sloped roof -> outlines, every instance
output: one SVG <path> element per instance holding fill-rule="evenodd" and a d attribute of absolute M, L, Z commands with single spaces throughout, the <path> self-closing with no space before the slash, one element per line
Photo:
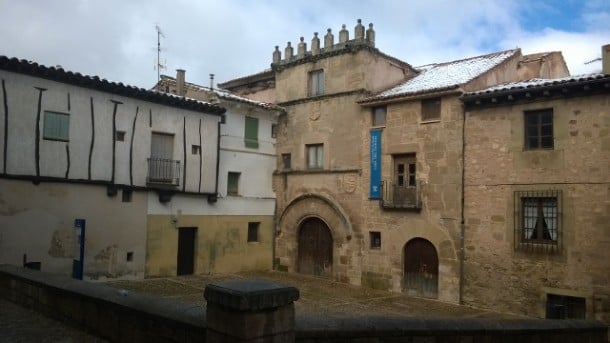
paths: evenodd
<path fill-rule="evenodd" d="M 189 82 L 185 82 L 186 86 L 192 89 L 207 92 L 212 92 L 217 96 L 222 99 L 240 102 L 272 110 L 283 110 L 283 108 L 274 104 L 270 103 L 257 101 L 244 97 L 235 94 L 227 90 L 220 88 L 213 88 L 207 87 L 193 83 Z M 161 75 L 162 80 L 169 81 L 175 83 L 176 79 L 173 77 L 165 75 Z"/>
<path fill-rule="evenodd" d="M 519 50 L 515 49 L 459 60 L 449 62 L 425 65 L 415 68 L 420 72 L 416 76 L 395 87 L 384 91 L 374 96 L 365 99 L 359 102 L 365 102 L 381 100 L 436 91 L 449 90 L 460 86 L 470 81 L 488 71 L 516 54 Z"/>
<path fill-rule="evenodd" d="M 4 56 L 0 56 L 0 70 L 4 70 L 16 73 L 42 78 L 49 80 L 91 89 L 136 99 L 160 104 L 168 106 L 212 114 L 221 115 L 227 110 L 222 107 L 206 102 L 187 98 L 179 97 L 169 94 L 128 85 L 118 82 L 109 81 L 98 76 L 90 76 L 71 71 L 67 71 L 59 67 L 47 67 L 34 62 L 15 58 L 11 58 Z"/>
<path fill-rule="evenodd" d="M 564 77 L 563 78 L 547 79 L 543 79 L 537 78 L 524 81 L 513 82 L 496 85 L 482 90 L 466 93 L 463 95 L 466 97 L 477 95 L 503 93 L 512 91 L 537 88 L 546 87 L 557 86 L 572 83 L 587 81 L 600 80 L 606 78 L 610 78 L 610 75 L 606 75 L 599 73 L 595 73 L 591 74 L 588 74 Z"/>

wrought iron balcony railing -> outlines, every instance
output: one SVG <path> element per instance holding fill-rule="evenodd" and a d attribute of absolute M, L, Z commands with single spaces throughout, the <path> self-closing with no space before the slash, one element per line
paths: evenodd
<path fill-rule="evenodd" d="M 414 186 L 400 186 L 388 180 L 384 180 L 382 183 L 382 193 L 381 206 L 386 209 L 421 210 L 421 205 L 420 192 L 421 184 L 418 180 Z"/>
<path fill-rule="evenodd" d="M 154 184 L 159 184 L 175 186 L 179 186 L 180 182 L 180 161 L 167 159 L 156 158 L 148 158 L 148 166 L 147 183 Z"/>

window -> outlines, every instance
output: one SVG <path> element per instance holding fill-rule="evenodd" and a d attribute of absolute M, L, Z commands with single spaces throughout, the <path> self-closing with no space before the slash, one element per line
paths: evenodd
<path fill-rule="evenodd" d="M 543 109 L 545 110 L 526 111 L 524 115 L 525 129 L 525 149 L 553 149 L 553 109 Z"/>
<path fill-rule="evenodd" d="M 249 117 L 245 116 L 245 146 L 249 148 L 259 148 L 258 137 L 258 118 Z"/>
<path fill-rule="evenodd" d="M 134 253 L 132 252 L 127 252 L 126 255 L 126 260 L 127 262 L 131 262 L 133 261 L 133 257 Z"/>
<path fill-rule="evenodd" d="M 323 169 L 323 144 L 312 144 L 310 145 L 306 145 L 307 161 L 307 169 Z"/>
<path fill-rule="evenodd" d="M 282 166 L 284 170 L 288 170 L 291 169 L 291 154 L 287 153 L 286 154 L 282 154 Z"/>
<path fill-rule="evenodd" d="M 431 121 L 440 120 L 441 108 L 441 100 L 440 96 L 435 98 L 421 100 L 421 121 Z"/>
<path fill-rule="evenodd" d="M 380 232 L 371 231 L 369 232 L 370 244 L 370 248 L 373 249 L 380 249 L 381 247 L 381 236 Z"/>
<path fill-rule="evenodd" d="M 323 95 L 324 93 L 324 71 L 322 70 L 316 70 L 318 71 L 313 71 L 309 73 L 309 96 L 316 96 Z"/>
<path fill-rule="evenodd" d="M 69 114 L 65 113 L 54 112 L 48 111 L 44 111 L 43 135 L 43 139 L 48 140 L 65 141 L 69 141 Z"/>
<path fill-rule="evenodd" d="M 201 151 L 201 149 L 199 145 L 192 145 L 192 154 L 195 155 L 199 155 Z"/>
<path fill-rule="evenodd" d="M 546 319 L 585 319 L 586 315 L 586 303 L 584 298 L 558 295 L 552 294 L 547 294 L 546 311 Z"/>
<path fill-rule="evenodd" d="M 229 172 L 228 174 L 227 189 L 227 195 L 238 195 L 238 189 L 240 174 L 239 172 Z"/>
<path fill-rule="evenodd" d="M 133 191 L 130 189 L 123 189 L 122 192 L 122 202 L 131 202 L 132 200 L 132 195 Z"/>
<path fill-rule="evenodd" d="M 272 124 L 271 129 L 271 138 L 277 138 L 278 125 L 276 124 Z"/>
<path fill-rule="evenodd" d="M 125 136 L 126 132 L 124 131 L 116 131 L 115 134 L 115 140 L 118 141 L 123 141 L 125 140 Z"/>
<path fill-rule="evenodd" d="M 374 107 L 372 110 L 372 126 L 384 126 L 386 123 L 386 109 L 385 105 L 380 107 Z"/>
<path fill-rule="evenodd" d="M 549 190 L 547 191 L 520 191 L 516 192 L 516 202 L 518 217 L 515 221 L 516 227 L 515 238 L 516 236 L 516 247 L 522 250 L 534 250 L 548 252 L 552 252 L 559 251 L 559 245 L 561 236 L 560 225 L 560 214 L 561 192 L 557 190 Z"/>
<path fill-rule="evenodd" d="M 248 225 L 248 229 L 247 242 L 259 242 L 258 235 L 260 223 L 261 222 L 249 222 Z"/>
<path fill-rule="evenodd" d="M 394 156 L 395 178 L 395 182 L 396 186 L 401 187 L 416 187 L 416 163 L 414 154 L 408 154 L 406 155 L 398 155 Z"/>

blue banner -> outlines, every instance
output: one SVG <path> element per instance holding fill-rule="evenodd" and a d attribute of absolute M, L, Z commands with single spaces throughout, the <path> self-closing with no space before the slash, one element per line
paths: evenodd
<path fill-rule="evenodd" d="M 370 192 L 369 199 L 377 199 L 381 198 L 381 134 L 382 130 L 371 130 L 370 133 Z"/>

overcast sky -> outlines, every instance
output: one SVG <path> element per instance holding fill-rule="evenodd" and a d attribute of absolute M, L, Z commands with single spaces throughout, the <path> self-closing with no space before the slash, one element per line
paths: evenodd
<path fill-rule="evenodd" d="M 163 33 L 161 58 L 167 68 L 161 72 L 175 77 L 175 69 L 186 69 L 186 81 L 209 85 L 209 73 L 214 73 L 216 83 L 259 72 L 269 67 L 275 45 L 279 45 L 282 52 L 289 40 L 295 46 L 303 35 L 309 47 L 314 31 L 322 37 L 330 27 L 337 41 L 341 24 L 346 24 L 352 38 L 356 20 L 360 18 L 365 26 L 373 22 L 376 33 L 376 45 L 380 50 L 415 66 L 458 59 L 518 47 L 525 53 L 561 50 L 573 75 L 601 71 L 601 62 L 584 63 L 601 57 L 601 46 L 610 43 L 610 0 L 356 0 L 277 0 L 0 0 L 0 55 L 30 60 L 49 66 L 61 65 L 65 69 L 146 88 L 152 87 L 156 81 L 157 32 L 154 25 L 159 25 Z"/>

